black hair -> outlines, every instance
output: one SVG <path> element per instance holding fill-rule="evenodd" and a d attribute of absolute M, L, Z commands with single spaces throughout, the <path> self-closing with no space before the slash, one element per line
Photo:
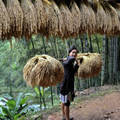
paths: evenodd
<path fill-rule="evenodd" d="M 69 53 L 73 50 L 75 49 L 75 51 L 76 49 L 78 54 L 78 51 L 75 45 L 72 45 L 69 49 L 68 53 L 69 51 Z"/>

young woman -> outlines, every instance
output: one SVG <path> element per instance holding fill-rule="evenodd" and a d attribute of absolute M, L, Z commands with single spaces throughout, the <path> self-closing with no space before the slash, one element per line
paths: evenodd
<path fill-rule="evenodd" d="M 72 120 L 74 119 L 69 117 L 70 112 L 69 105 L 70 107 L 70 102 L 73 101 L 74 97 L 75 97 L 74 90 L 74 76 L 77 71 L 79 66 L 78 65 L 76 59 L 78 51 L 76 47 L 75 46 L 71 46 L 69 50 L 69 54 L 67 58 L 67 60 L 63 61 L 64 71 L 64 79 L 61 84 L 60 89 L 60 99 L 62 103 L 61 106 L 63 117 L 63 119 L 61 120 Z"/>

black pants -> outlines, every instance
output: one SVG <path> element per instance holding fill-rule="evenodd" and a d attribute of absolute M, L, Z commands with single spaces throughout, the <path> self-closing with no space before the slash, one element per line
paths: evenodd
<path fill-rule="evenodd" d="M 70 101 L 68 99 L 66 104 L 65 102 L 64 105 L 69 107 L 70 105 Z"/>

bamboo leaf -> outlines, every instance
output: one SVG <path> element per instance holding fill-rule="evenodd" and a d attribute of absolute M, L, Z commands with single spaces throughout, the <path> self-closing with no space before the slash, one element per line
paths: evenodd
<path fill-rule="evenodd" d="M 19 113 L 14 116 L 14 120 L 18 120 L 18 118 L 22 115 Z"/>
<path fill-rule="evenodd" d="M 16 100 L 16 104 L 15 111 L 19 108 L 20 104 L 23 94 L 24 93 L 19 93 L 19 94 Z"/>
<path fill-rule="evenodd" d="M 40 93 L 39 94 L 39 90 L 38 87 L 35 87 L 34 89 L 37 95 L 38 97 Z"/>
<path fill-rule="evenodd" d="M 8 100 L 7 103 L 6 103 L 9 109 L 10 110 L 14 110 L 15 106 L 16 106 L 16 102 L 13 100 Z"/>
<path fill-rule="evenodd" d="M 12 119 L 13 118 L 12 114 L 6 106 L 1 106 L 0 104 L 0 106 L 2 109 L 4 116 L 8 116 L 7 117 Z"/>
<path fill-rule="evenodd" d="M 28 99 L 28 97 L 26 97 L 22 99 L 20 103 L 21 105 L 25 104 Z"/>
<path fill-rule="evenodd" d="M 44 89 L 42 87 L 41 92 L 42 97 L 44 94 Z"/>

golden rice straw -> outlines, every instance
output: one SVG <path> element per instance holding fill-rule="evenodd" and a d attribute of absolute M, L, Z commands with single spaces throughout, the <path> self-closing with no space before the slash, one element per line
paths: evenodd
<path fill-rule="evenodd" d="M 33 87 L 38 86 L 48 87 L 49 86 L 54 86 L 58 83 L 60 83 L 63 79 L 64 74 L 64 70 L 62 65 L 59 61 L 54 58 L 47 55 L 36 55 L 36 56 L 30 59 L 24 67 L 23 72 L 24 79 L 27 83 L 29 85 Z"/>
<path fill-rule="evenodd" d="M 36 11 L 37 17 L 37 28 L 38 32 L 43 33 L 45 32 L 47 25 L 47 17 L 46 12 L 44 7 L 43 2 L 42 0 L 35 0 L 35 3 L 34 3 Z"/>
<path fill-rule="evenodd" d="M 52 6 L 58 19 L 58 29 L 57 34 L 61 39 L 64 35 L 65 28 L 63 27 L 65 27 L 64 24 L 63 17 L 59 8 L 57 5 L 53 0 L 52 2 Z"/>
<path fill-rule="evenodd" d="M 35 9 L 31 1 L 32 0 L 21 0 L 21 7 L 23 11 L 23 17 L 24 15 L 23 22 L 23 34 L 28 41 L 31 37 L 33 35 L 31 34 L 36 34 L 37 32 L 37 19 L 36 21 L 37 18 Z"/>
<path fill-rule="evenodd" d="M 92 8 L 89 4 L 87 4 L 87 8 L 88 8 L 90 14 L 89 18 L 88 31 L 89 36 L 90 35 L 94 33 L 95 33 L 96 25 L 96 17 L 94 12 Z"/>
<path fill-rule="evenodd" d="M 52 4 L 46 4 L 48 3 L 44 2 L 44 6 L 46 11 L 48 22 L 47 23 L 47 27 L 45 33 L 45 34 L 47 37 L 52 36 L 56 36 L 63 37 L 64 33 L 64 25 L 62 16 L 60 11 L 55 2 L 52 0 L 50 3 Z"/>
<path fill-rule="evenodd" d="M 119 22 L 120 20 L 120 4 L 118 4 L 118 8 L 117 6 L 116 11 L 118 16 Z M 117 31 L 116 29 L 115 35 L 119 35 L 120 31 L 120 29 L 118 29 Z"/>
<path fill-rule="evenodd" d="M 39 59 L 41 58 L 34 56 L 36 57 L 34 57 L 28 61 L 23 70 L 24 78 L 25 81 L 26 79 L 27 84 L 33 87 L 39 85 L 37 86 L 42 85 L 44 85 L 42 84 L 44 83 L 39 80 L 43 80 L 44 74 L 44 72 L 42 73 L 43 66 L 45 70 L 46 69 L 48 65 L 48 69 L 49 67 L 53 68 L 52 67 L 47 60 L 41 59 L 43 58 Z M 47 73 L 47 70 L 46 71 Z"/>
<path fill-rule="evenodd" d="M 88 78 L 96 76 L 100 73 L 102 64 L 102 59 L 100 55 L 101 54 L 95 53 L 81 53 L 79 54 L 78 54 L 77 58 L 79 66 L 78 73 L 78 77 L 83 78 Z"/>
<path fill-rule="evenodd" d="M 78 36 L 80 28 L 81 22 L 81 14 L 80 10 L 75 1 L 71 1 L 70 6 L 71 4 L 71 10 L 70 8 L 71 12 L 71 13 L 73 17 L 72 16 L 73 20 L 73 35 L 71 36 L 76 36 L 74 37 Z"/>
<path fill-rule="evenodd" d="M 2 37 L 2 24 L 0 22 L 0 40 Z"/>
<path fill-rule="evenodd" d="M 119 21 L 119 20 L 116 9 L 113 7 L 112 6 L 108 1 L 100 1 L 102 6 L 103 6 L 104 9 L 106 13 L 107 19 L 107 24 L 106 22 L 107 29 L 106 34 L 110 35 L 111 33 L 111 35 L 115 33 L 114 32 L 118 30 L 120 28 Z M 111 24 L 110 22 L 111 20 Z"/>
<path fill-rule="evenodd" d="M 110 5 L 111 11 L 110 10 L 111 15 L 112 25 L 112 30 L 111 32 L 114 36 L 115 31 L 120 30 L 120 23 L 118 15 L 116 9 Z"/>
<path fill-rule="evenodd" d="M 46 57 L 47 57 L 48 61 L 51 63 L 54 70 L 54 75 L 57 79 L 56 80 L 57 82 L 61 82 L 61 79 L 63 75 L 64 69 L 63 71 L 63 66 L 62 65 L 59 61 L 52 57 L 47 55 L 42 55 Z"/>
<path fill-rule="evenodd" d="M 45 30 L 45 35 L 48 37 L 53 35 L 56 36 L 58 31 L 58 19 L 53 8 L 52 7 L 52 3 L 50 4 L 48 4 L 44 2 L 44 5 L 47 17 L 48 20 L 47 25 L 46 32 Z"/>
<path fill-rule="evenodd" d="M 23 14 L 22 10 L 20 6 L 20 2 L 19 4 L 18 0 L 7 0 L 7 9 L 10 19 L 10 27 L 11 25 L 10 30 L 10 35 L 19 38 L 17 37 L 21 37 L 22 33 L 22 29 L 23 19 Z"/>
<path fill-rule="evenodd" d="M 80 2 L 80 6 L 81 18 L 81 22 L 80 33 L 82 33 L 86 32 L 87 33 L 89 28 L 87 27 L 91 25 L 90 20 L 90 16 L 91 18 L 90 14 L 91 15 L 89 10 L 85 3 L 84 2 Z"/>
<path fill-rule="evenodd" d="M 3 0 L 0 0 L 0 39 L 5 39 L 6 38 L 8 33 L 9 33 L 10 27 L 10 19 L 7 11 L 3 2 L 1 1 Z"/>
<path fill-rule="evenodd" d="M 46 9 L 47 17 L 48 15 L 48 23 L 47 27 L 49 36 L 57 36 L 62 37 L 64 32 L 64 26 L 62 16 L 59 9 L 56 4 L 53 0 L 51 0 L 51 5 L 47 4 L 44 5 Z"/>
<path fill-rule="evenodd" d="M 71 36 L 73 32 L 73 17 L 69 9 L 65 3 L 61 3 L 59 7 L 63 18 L 65 28 L 64 37 L 65 38 L 67 38 Z"/>
<path fill-rule="evenodd" d="M 96 27 L 97 31 L 96 32 L 103 34 L 107 31 L 107 17 L 105 12 L 102 6 L 101 5 L 98 0 L 93 0 L 95 1 L 94 6 L 96 6 L 96 12 L 95 10 L 96 14 L 95 13 L 96 17 Z"/>
<path fill-rule="evenodd" d="M 107 20 L 106 27 L 107 25 L 107 31 L 105 32 L 108 36 L 109 35 L 112 29 L 112 23 L 110 11 L 106 8 L 108 7 L 106 7 L 105 12 L 106 12 Z"/>

